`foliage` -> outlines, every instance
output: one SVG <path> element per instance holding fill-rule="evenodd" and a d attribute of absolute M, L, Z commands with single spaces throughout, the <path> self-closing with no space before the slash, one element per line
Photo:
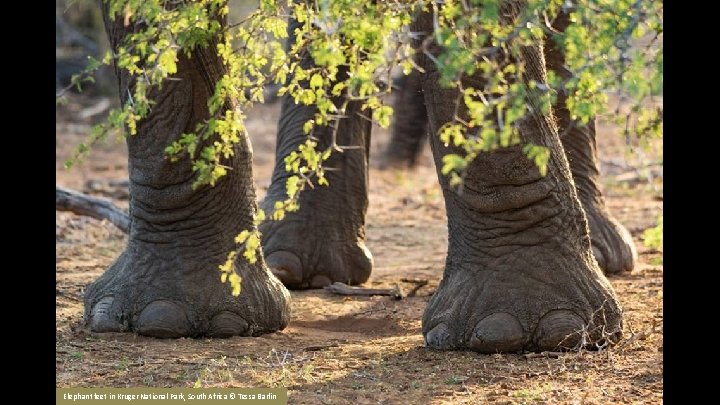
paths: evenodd
<path fill-rule="evenodd" d="M 663 249 L 663 215 L 659 215 L 656 226 L 646 229 L 643 233 L 643 243 L 646 247 L 661 250 Z"/>
<path fill-rule="evenodd" d="M 596 115 L 609 112 L 608 93 L 619 93 L 628 113 L 620 117 L 629 135 L 662 136 L 662 110 L 655 107 L 654 97 L 662 94 L 662 3 L 658 0 L 526 0 L 523 7 L 509 7 L 505 0 L 407 0 L 385 1 L 327 0 L 292 1 L 260 0 L 257 10 L 238 25 L 220 24 L 230 11 L 226 0 L 175 1 L 170 8 L 161 0 L 106 0 L 112 18 L 138 27 L 100 61 L 91 60 L 89 68 L 72 80 L 79 87 L 97 66 L 111 63 L 135 77 L 134 87 L 121 107 L 110 112 L 107 121 L 94 128 L 87 143 L 81 144 L 67 166 L 86 155 L 91 145 L 111 134 L 135 136 L 138 121 L 147 116 L 153 105 L 147 94 L 176 73 L 179 53 L 190 55 L 198 47 L 215 46 L 226 68 L 208 102 L 211 118 L 167 147 L 166 152 L 174 161 L 185 156 L 191 158 L 196 175 L 194 186 L 216 183 L 228 170 L 222 163 L 233 155 L 236 144 L 246 135 L 244 112 L 256 102 L 263 102 L 263 87 L 271 82 L 282 85 L 279 93 L 293 98 L 296 103 L 316 106 L 316 115 L 303 126 L 308 139 L 285 159 L 286 170 L 292 174 L 287 181 L 287 200 L 277 202 L 267 220 L 281 220 L 287 212 L 298 210 L 298 196 L 305 188 L 328 185 L 323 164 L 334 153 L 344 153 L 334 135 L 329 147 L 320 151 L 313 130 L 327 125 L 336 131 L 350 101 L 360 102 L 367 118 L 386 128 L 393 112 L 382 96 L 391 92 L 391 69 L 400 66 L 405 75 L 418 68 L 413 57 L 418 52 L 435 62 L 442 85 L 460 89 L 454 121 L 442 126 L 438 135 L 446 145 L 454 145 L 459 152 L 444 156 L 442 173 L 451 176 L 451 184 L 461 184 L 465 167 L 479 154 L 521 143 L 518 126 L 531 110 L 547 112 L 560 89 L 568 94 L 567 105 L 579 125 Z M 522 51 L 542 41 L 556 41 L 566 54 L 566 64 L 574 76 L 564 81 L 551 73 L 546 84 L 527 80 Z M 235 241 L 244 246 L 244 257 L 253 263 L 261 239 L 256 227 L 239 234 Z M 523 150 L 545 174 L 550 151 L 542 145 L 525 144 Z M 421 12 L 431 13 L 436 30 L 427 37 L 411 29 L 412 20 Z M 236 295 L 241 289 L 233 266 L 235 251 L 221 267 L 223 281 L 229 280 Z M 551 24 L 560 12 L 569 13 L 571 24 L 562 34 L 554 30 Z M 287 37 L 288 17 L 297 19 L 296 40 L 285 52 L 283 41 Z M 306 51 L 316 63 L 308 68 L 299 62 Z M 473 75 L 483 78 L 474 88 L 461 79 Z M 267 217 L 264 212 L 256 212 L 256 225 Z M 431 51 L 433 41 L 443 46 L 439 52 Z M 635 40 L 648 38 L 646 45 L 638 46 Z"/>

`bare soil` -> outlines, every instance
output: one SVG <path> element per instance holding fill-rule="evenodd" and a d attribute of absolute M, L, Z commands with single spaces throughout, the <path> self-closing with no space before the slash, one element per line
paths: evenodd
<path fill-rule="evenodd" d="M 638 175 L 649 159 L 662 159 L 651 153 L 641 159 L 625 154 L 622 141 L 609 126 L 600 126 L 599 139 L 604 172 L 603 185 L 610 211 L 632 232 L 641 260 L 633 273 L 609 278 L 625 311 L 625 336 L 618 346 L 599 352 L 548 353 L 536 355 L 482 355 L 472 352 L 440 352 L 423 347 L 421 314 L 442 277 L 447 237 L 444 204 L 427 146 L 417 169 L 378 171 L 376 159 L 370 171 L 370 205 L 367 221 L 367 245 L 375 257 L 375 269 L 366 287 L 389 288 L 398 284 L 407 292 L 415 285 L 402 279 L 428 280 L 415 296 L 396 301 L 389 297 L 341 297 L 322 290 L 292 292 L 292 320 L 287 330 L 255 338 L 161 340 L 130 334 L 100 334 L 89 332 L 82 321 L 84 289 L 110 265 L 126 245 L 126 236 L 109 223 L 62 212 L 56 213 L 56 381 L 58 387 L 139 386 L 168 387 L 287 387 L 291 403 L 309 404 L 442 403 L 662 403 L 663 390 L 663 277 L 662 252 L 643 247 L 641 237 L 662 211 L 662 165 L 651 167 L 652 181 Z M 97 148 L 83 164 L 68 171 L 61 166 L 72 150 L 86 135 L 94 117 L 81 119 L 80 113 L 98 105 L 101 100 L 73 98 L 70 104 L 58 109 L 56 131 L 57 184 L 84 191 L 88 180 L 123 180 L 127 178 L 127 153 L 124 143 L 110 142 Z M 260 198 L 268 187 L 274 159 L 275 130 L 280 105 L 262 105 L 249 112 L 248 126 L 255 152 L 255 178 Z M 376 158 L 388 139 L 389 132 L 375 127 L 371 146 Z M 126 209 L 127 201 L 121 193 L 114 193 L 113 202 Z"/>

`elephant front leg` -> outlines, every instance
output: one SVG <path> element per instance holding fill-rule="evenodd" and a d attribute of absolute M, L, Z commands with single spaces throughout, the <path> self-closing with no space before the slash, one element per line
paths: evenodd
<path fill-rule="evenodd" d="M 561 139 L 569 164 L 581 203 L 588 219 L 593 253 L 601 269 L 607 274 L 612 274 L 632 271 L 637 261 L 637 251 L 631 236 L 625 227 L 615 218 L 611 214 L 606 206 L 604 197 L 598 186 L 599 172 L 599 160 L 597 156 L 597 146 L 595 140 L 595 119 L 591 120 L 587 125 L 579 124 L 562 124 L 569 121 L 569 111 L 563 106 L 554 110 L 561 124 L 559 130 L 562 135 Z M 564 97 L 559 97 L 559 102 L 564 102 Z"/>
<path fill-rule="evenodd" d="M 361 116 L 360 102 L 349 102 L 345 111 L 346 118 L 339 119 L 337 133 L 337 144 L 342 147 L 347 146 L 342 152 L 336 150 L 324 164 L 329 186 L 316 185 L 301 192 L 299 199 L 300 210 L 287 214 L 283 220 L 266 222 L 260 226 L 263 248 L 269 268 L 286 286 L 297 289 L 320 288 L 337 281 L 349 284 L 360 284 L 369 278 L 373 263 L 372 255 L 365 245 L 365 217 L 368 205 L 368 161 L 371 123 Z M 284 158 L 307 140 L 302 126 L 315 115 L 315 107 L 296 104 L 291 96 L 285 95 L 282 100 L 282 108 L 278 128 L 276 155 L 276 164 L 269 189 L 261 206 L 268 214 L 273 211 L 275 202 L 286 200 L 286 181 L 291 174 L 285 170 Z M 323 150 L 332 144 L 333 128 L 326 126 L 315 126 L 313 134 L 318 143 L 317 150 Z M 297 26 L 297 21 L 291 21 L 288 29 L 289 35 L 288 46 L 294 43 L 294 30 Z M 304 69 L 313 66 L 313 60 L 306 53 L 302 61 Z M 339 106 L 344 100 L 339 97 L 333 100 Z"/>
<path fill-rule="evenodd" d="M 253 214 L 256 204 L 252 173 L 251 147 L 245 135 L 236 147 L 232 158 L 222 162 L 233 169 L 214 186 L 191 187 L 195 177 L 190 159 L 186 157 L 173 164 L 164 154 L 165 147 L 184 133 L 193 132 L 198 124 L 209 117 L 207 101 L 224 68 L 216 53 L 215 44 L 193 50 L 192 58 L 180 54 L 177 74 L 150 96 L 156 101 L 148 117 L 138 123 L 138 134 L 127 138 L 129 161 L 131 223 L 128 242 L 124 252 L 99 278 L 87 287 L 84 299 L 86 323 L 93 332 L 136 332 L 144 335 L 163 338 L 207 336 L 257 335 L 283 329 L 290 320 L 289 292 L 269 271 L 260 253 L 257 263 L 251 264 L 241 257 L 234 262 L 235 271 L 242 277 L 241 294 L 233 297 L 229 286 L 221 282 L 218 267 L 236 247 L 233 238 L 239 231 L 253 227 Z M 121 18 L 113 21 L 106 17 L 106 27 L 114 49 L 133 26 L 126 27 Z M 130 94 L 130 76 L 120 71 L 121 95 Z"/>
<path fill-rule="evenodd" d="M 423 145 L 427 140 L 427 111 L 425 107 L 420 79 L 421 73 L 414 69 L 410 74 L 401 78 L 393 104 L 394 116 L 390 141 L 382 155 L 381 168 L 404 167 L 414 167 L 422 150 Z"/>
<path fill-rule="evenodd" d="M 558 121 L 560 138 L 567 157 L 578 194 L 589 223 L 592 247 L 593 252 L 600 267 L 606 274 L 628 272 L 633 269 L 637 260 L 637 252 L 631 236 L 624 226 L 612 216 L 606 206 L 604 198 L 598 186 L 599 174 L 599 162 L 596 142 L 595 117 L 586 124 L 573 121 L 566 105 L 567 95 L 561 91 L 553 108 Z M 549 38 L 545 44 L 544 50 L 547 67 L 565 80 L 570 78 L 572 74 L 564 65 L 565 61 L 561 51 L 554 42 L 553 38 Z M 567 14 L 561 13 L 552 26 L 562 33 L 569 23 Z"/>
<path fill-rule="evenodd" d="M 622 312 L 615 293 L 592 256 L 587 222 L 552 118 L 536 112 L 520 121 L 521 145 L 529 142 L 549 148 L 551 156 L 545 177 L 522 152 L 522 145 L 481 154 L 468 165 L 462 189 L 450 186 L 448 178 L 437 170 L 444 196 L 448 220 L 448 251 L 443 278 L 436 292 L 430 300 L 423 317 L 422 328 L 426 344 L 432 348 L 450 350 L 469 349 L 484 353 L 553 350 L 594 347 L 618 340 L 622 332 Z M 452 146 L 444 146 L 436 134 L 441 126 L 453 120 L 455 113 L 454 101 L 458 96 L 457 89 L 444 89 L 439 85 L 437 68 L 429 58 L 423 58 L 422 65 L 427 73 L 422 82 L 430 123 L 431 145 L 437 169 L 441 168 L 443 155 L 459 152 Z M 528 78 L 543 83 L 546 79 L 541 49 L 535 47 L 524 50 Z M 418 32 L 432 30 L 432 19 L 420 18 Z M 478 76 L 468 80 L 476 84 L 483 79 Z"/>

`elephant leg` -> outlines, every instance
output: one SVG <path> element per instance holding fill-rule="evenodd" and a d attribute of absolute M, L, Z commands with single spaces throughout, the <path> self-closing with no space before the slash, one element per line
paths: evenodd
<path fill-rule="evenodd" d="M 566 104 L 567 95 L 561 91 L 553 108 L 558 123 L 560 138 L 564 148 L 578 193 L 589 223 L 593 253 L 601 269 L 607 274 L 632 271 L 637 260 L 637 252 L 630 233 L 608 211 L 602 194 L 598 187 L 599 173 L 599 162 L 597 151 L 595 124 L 594 118 L 584 125 L 579 122 L 573 122 Z M 564 56 L 553 40 L 549 39 L 545 44 L 544 49 L 547 67 L 563 79 L 569 79 L 572 73 L 565 68 Z M 562 33 L 569 24 L 568 14 L 561 14 L 554 22 L 553 27 Z"/>
<path fill-rule="evenodd" d="M 446 206 L 448 221 L 448 251 L 443 279 L 429 302 L 423 317 L 422 328 L 426 344 L 432 348 L 450 350 L 469 349 L 483 353 L 554 350 L 598 345 L 619 340 L 622 328 L 622 312 L 614 291 L 592 256 L 587 222 L 573 183 L 570 170 L 552 116 L 542 115 L 538 107 L 520 123 L 521 145 L 481 154 L 468 166 L 461 190 L 450 186 L 448 178 L 440 172 L 443 155 L 457 151 L 452 145 L 445 147 L 435 134 L 443 124 L 453 120 L 457 90 L 443 88 L 439 85 L 437 68 L 429 58 L 423 58 L 421 65 L 427 73 L 423 78 L 423 88 L 430 122 L 431 145 Z M 523 56 L 527 79 L 543 83 L 546 79 L 542 50 L 538 47 L 526 47 Z M 551 152 L 546 176 L 542 176 L 536 166 L 522 152 L 522 145 L 529 142 L 547 147 Z M 432 16 L 424 15 L 419 18 L 416 32 L 432 32 Z M 470 77 L 465 84 L 477 88 L 483 87 L 482 77 Z"/>
<path fill-rule="evenodd" d="M 330 186 L 315 186 L 302 191 L 299 198 L 300 210 L 287 214 L 282 221 L 268 221 L 261 225 L 263 249 L 270 269 L 286 286 L 296 289 L 319 288 L 337 281 L 349 284 L 358 284 L 367 280 L 371 273 L 373 261 L 371 254 L 365 245 L 365 216 L 368 205 L 368 163 L 371 122 L 361 117 L 360 102 L 350 102 L 345 111 L 346 118 L 340 119 L 337 134 L 337 144 L 351 147 L 341 152 L 336 151 L 323 165 L 334 170 L 325 172 Z M 291 174 L 285 170 L 284 158 L 308 139 L 302 128 L 307 120 L 313 119 L 316 107 L 297 104 L 286 94 L 282 99 L 282 105 L 277 134 L 276 163 L 271 184 L 261 206 L 268 213 L 272 212 L 276 201 L 283 201 L 286 197 L 286 180 Z M 326 126 L 316 126 L 313 135 L 318 141 L 318 149 L 323 150 L 331 144 L 333 128 Z M 295 42 L 294 30 L 299 24 L 295 21 L 291 21 L 288 28 L 288 47 Z M 301 62 L 304 69 L 313 66 L 312 58 L 305 52 Z M 338 107 L 343 101 L 340 97 L 333 100 Z M 338 78 L 347 73 L 339 71 Z"/>
<path fill-rule="evenodd" d="M 390 141 L 382 155 L 381 168 L 398 167 L 412 167 L 417 163 L 417 159 L 427 138 L 427 111 L 425 107 L 420 79 L 421 73 L 414 69 L 410 74 L 401 78 L 399 84 L 396 96 L 393 103 L 394 115 Z"/>
<path fill-rule="evenodd" d="M 234 150 L 234 156 L 224 163 L 233 169 L 213 187 L 205 186 L 193 191 L 192 185 L 194 178 L 191 161 L 186 158 L 172 164 L 164 155 L 164 148 L 183 134 L 194 130 L 199 123 L 208 118 L 207 101 L 224 69 L 215 51 L 216 41 L 201 49 L 194 49 L 191 59 L 179 53 L 178 73 L 150 96 L 156 103 L 148 117 L 138 124 L 137 135 L 127 137 L 129 157 L 130 223 L 128 243 L 123 253 L 97 280 L 88 286 L 84 298 L 86 323 L 95 332 L 132 332 L 162 338 L 206 336 L 257 335 L 283 329 L 290 319 L 289 293 L 267 268 L 260 252 L 257 263 L 249 264 L 242 257 L 235 262 L 236 270 L 242 278 L 242 293 L 233 298 L 229 285 L 221 283 L 218 265 L 224 263 L 229 252 L 236 249 L 233 238 L 240 231 L 252 227 L 256 204 L 252 173 L 252 154 L 249 140 L 245 136 Z M 109 20 L 107 3 L 103 3 L 106 28 L 112 46 L 117 49 L 123 36 L 130 34 L 133 26 L 125 27 L 122 19 Z M 121 97 L 128 94 L 132 79 L 125 72 L 117 70 Z"/>

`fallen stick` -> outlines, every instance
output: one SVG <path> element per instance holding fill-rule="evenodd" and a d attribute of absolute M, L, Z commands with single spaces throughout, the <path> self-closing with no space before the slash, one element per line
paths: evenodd
<path fill-rule="evenodd" d="M 118 200 L 129 200 L 129 180 L 88 180 L 83 191 L 86 193 L 95 194 L 99 194 L 105 197 Z"/>
<path fill-rule="evenodd" d="M 401 281 L 404 282 L 415 284 L 415 285 L 406 295 L 406 297 L 411 297 L 415 296 L 419 289 L 428 284 L 430 280 L 424 279 L 418 279 L 402 278 Z"/>
<path fill-rule="evenodd" d="M 336 343 L 332 343 L 332 344 L 321 345 L 317 345 L 309 346 L 304 348 L 303 351 L 320 351 L 325 350 L 331 348 L 337 347 L 340 345 Z"/>
<path fill-rule="evenodd" d="M 129 231 L 129 218 L 127 214 L 107 199 L 94 197 L 58 186 L 56 186 L 56 210 L 61 211 L 68 211 L 79 215 L 88 216 L 101 220 L 106 219 L 125 233 Z"/>
<path fill-rule="evenodd" d="M 403 299 L 406 295 L 397 283 L 394 288 L 389 289 L 375 288 L 352 287 L 340 282 L 336 282 L 324 287 L 325 290 L 334 294 L 350 296 L 372 296 L 377 295 L 386 296 L 390 296 L 397 300 Z"/>
<path fill-rule="evenodd" d="M 562 352 L 548 351 L 543 351 L 545 352 L 537 353 L 528 353 L 524 354 L 525 359 L 546 358 L 558 358 L 562 356 L 567 353 Z"/>
<path fill-rule="evenodd" d="M 616 349 L 622 349 L 638 340 L 644 340 L 652 334 L 657 332 L 657 328 L 661 321 L 655 319 L 650 327 L 644 331 L 637 333 L 633 332 L 632 335 L 625 340 L 620 342 L 616 347 Z"/>

